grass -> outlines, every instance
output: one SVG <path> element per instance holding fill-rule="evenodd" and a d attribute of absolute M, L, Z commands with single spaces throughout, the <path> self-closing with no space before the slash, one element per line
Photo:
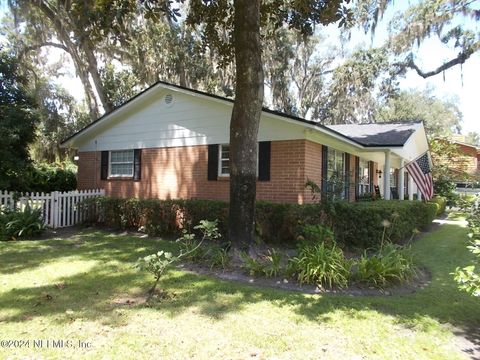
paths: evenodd
<path fill-rule="evenodd" d="M 444 225 L 413 244 L 416 260 L 433 274 L 430 286 L 411 295 L 379 297 L 354 297 L 339 295 L 307 295 L 222 281 L 177 270 L 171 270 L 158 286 L 167 292 L 167 297 L 148 306 L 141 301 L 154 280 L 147 274 L 138 272 L 131 267 L 138 257 L 163 249 L 175 251 L 176 244 L 166 241 L 84 231 L 65 239 L 0 243 L 0 340 L 31 340 L 21 348 L 0 348 L 0 358 L 113 358 L 224 359 L 267 358 L 296 359 L 322 358 L 331 359 L 362 357 L 372 359 L 398 358 L 407 359 L 461 359 L 467 356 L 455 342 L 454 332 L 463 331 L 474 340 L 479 339 L 480 301 L 458 291 L 450 273 L 458 266 L 465 266 L 470 260 L 470 254 L 465 248 L 466 229 L 457 225 Z M 46 340 L 71 340 L 62 348 L 47 347 Z M 44 340 L 42 348 L 33 348 L 33 339 Z M 79 341 L 90 344 L 89 348 L 79 348 Z"/>

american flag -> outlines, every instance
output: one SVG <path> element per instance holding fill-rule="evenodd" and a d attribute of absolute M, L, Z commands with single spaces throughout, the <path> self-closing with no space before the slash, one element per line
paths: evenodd
<path fill-rule="evenodd" d="M 430 200 L 433 196 L 433 181 L 432 177 L 428 152 L 419 158 L 409 163 L 405 166 L 407 170 L 412 177 L 418 187 L 426 200 Z"/>

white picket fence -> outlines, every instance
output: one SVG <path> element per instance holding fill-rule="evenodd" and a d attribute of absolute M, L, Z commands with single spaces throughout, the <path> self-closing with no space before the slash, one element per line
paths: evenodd
<path fill-rule="evenodd" d="M 4 191 L 0 191 L 0 206 L 6 207 L 10 209 L 22 209 L 28 204 L 33 208 L 37 208 L 41 209 L 44 223 L 51 228 L 59 228 L 71 226 L 80 223 L 85 220 L 88 215 L 88 208 L 80 206 L 84 200 L 105 195 L 105 190 L 100 189 L 88 190 L 63 192 L 41 193 L 16 193 Z"/>

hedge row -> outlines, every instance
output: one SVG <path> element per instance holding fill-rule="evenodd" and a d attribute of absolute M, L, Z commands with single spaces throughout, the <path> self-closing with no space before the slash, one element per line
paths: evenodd
<path fill-rule="evenodd" d="M 321 224 L 333 228 L 338 241 L 348 246 L 365 248 L 378 245 L 384 231 L 384 225 L 387 225 L 387 234 L 392 242 L 399 242 L 410 236 L 415 229 L 422 230 L 426 229 L 434 218 L 438 208 L 438 204 L 415 201 L 377 201 L 357 203 L 338 202 L 327 205 L 321 204 L 304 205 L 290 204 L 278 204 L 266 202 L 256 202 L 256 228 L 257 236 L 266 243 L 285 243 L 295 241 L 303 225 Z M 228 203 L 208 200 L 156 200 L 124 199 L 100 197 L 86 204 L 91 207 L 95 206 L 96 212 L 92 212 L 91 222 L 103 224 L 110 227 L 125 229 L 139 229 L 151 235 L 177 235 L 185 228 L 192 232 L 194 226 L 202 219 L 219 220 L 219 228 L 223 237 L 227 239 L 228 219 Z"/>

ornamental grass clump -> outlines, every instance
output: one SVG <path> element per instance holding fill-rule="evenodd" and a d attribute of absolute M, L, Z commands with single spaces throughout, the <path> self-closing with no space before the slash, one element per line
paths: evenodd
<path fill-rule="evenodd" d="M 372 286 L 381 288 L 396 283 L 403 283 L 409 280 L 416 274 L 416 270 L 410 248 L 402 248 L 401 246 L 388 242 L 374 254 L 370 255 L 365 251 L 358 261 L 358 271 L 355 276 L 357 281 L 366 283 Z"/>
<path fill-rule="evenodd" d="M 300 283 L 311 284 L 315 284 L 321 288 L 326 287 L 332 288 L 333 287 L 344 288 L 348 286 L 353 262 L 345 258 L 342 250 L 334 243 L 328 247 L 323 241 L 322 243 L 312 243 L 314 244 L 305 243 L 300 246 L 298 255 L 289 260 L 288 268 L 288 272 L 294 275 Z"/>

